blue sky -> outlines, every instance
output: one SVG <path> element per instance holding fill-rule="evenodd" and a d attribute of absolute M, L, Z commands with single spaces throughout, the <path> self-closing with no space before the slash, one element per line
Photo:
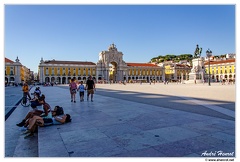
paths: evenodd
<path fill-rule="evenodd" d="M 114 43 L 119 51 L 123 52 L 123 58 L 125 62 L 148 62 L 152 58 L 160 55 L 173 54 L 177 55 L 182 54 L 193 54 L 197 44 L 203 48 L 202 56 L 205 56 L 205 51 L 209 48 L 213 51 L 213 55 L 219 55 L 229 53 L 236 53 L 236 35 L 235 12 L 235 5 L 219 5 L 215 4 L 211 5 L 163 5 L 159 4 L 155 5 L 103 5 L 5 5 L 4 18 L 4 56 L 14 61 L 17 56 L 22 64 L 36 72 L 41 58 L 45 60 L 55 59 L 56 60 L 81 61 L 91 61 L 97 63 L 98 59 L 98 54 L 102 51 L 107 50 L 110 44 Z"/>

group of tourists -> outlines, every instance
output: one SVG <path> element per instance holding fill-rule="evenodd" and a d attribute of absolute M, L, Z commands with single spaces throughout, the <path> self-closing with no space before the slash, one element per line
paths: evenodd
<path fill-rule="evenodd" d="M 62 124 L 66 123 L 71 122 L 71 116 L 68 114 L 64 114 L 64 112 L 63 108 L 59 106 L 55 106 L 53 110 L 52 110 L 50 105 L 45 101 L 45 95 L 41 93 L 40 88 L 38 87 L 34 90 L 33 97 L 30 96 L 29 92 L 30 90 L 27 84 L 28 83 L 25 83 L 22 88 L 23 94 L 24 96 L 28 96 L 29 100 L 30 98 L 32 110 L 27 113 L 25 117 L 20 123 L 16 124 L 17 126 L 21 127 L 21 130 L 26 132 L 23 132 L 24 136 L 25 134 L 24 138 L 30 137 L 34 135 L 34 133 L 38 127 L 39 126 L 45 126 L 49 125 Z M 84 91 L 88 90 L 87 91 L 87 101 L 89 101 L 89 95 L 91 98 L 92 103 L 93 101 L 93 96 L 95 89 L 95 84 L 93 80 L 92 81 L 92 76 L 89 76 L 85 87 L 82 80 L 78 86 L 74 79 L 71 79 L 71 83 L 69 85 L 71 97 L 71 102 L 77 103 L 76 102 L 76 93 L 79 92 L 80 98 L 80 102 L 84 101 Z"/>
<path fill-rule="evenodd" d="M 22 131 L 26 131 L 22 134 L 25 134 L 24 138 L 26 138 L 34 135 L 34 133 L 38 127 L 39 126 L 43 126 L 61 124 L 71 122 L 71 116 L 68 114 L 64 114 L 64 112 L 63 108 L 59 106 L 55 106 L 53 110 L 52 110 L 50 105 L 45 101 L 45 95 L 41 93 L 40 89 L 41 88 L 37 87 L 34 92 L 34 97 L 32 98 L 28 97 L 31 99 L 31 104 L 32 110 L 27 113 L 25 117 L 20 123 L 19 123 L 15 125 L 20 126 Z M 28 85 L 24 84 L 22 88 L 24 95 L 29 95 Z"/>
<path fill-rule="evenodd" d="M 86 86 L 83 85 L 83 81 L 80 82 L 79 87 L 73 78 L 72 80 L 71 78 L 71 83 L 69 85 L 70 92 L 71 98 L 71 102 L 77 103 L 76 102 L 76 94 L 78 90 L 80 97 L 80 102 L 84 101 L 84 91 L 88 90 L 87 91 L 87 101 L 89 101 L 89 97 L 91 94 L 91 102 L 93 102 L 93 96 L 95 89 L 96 91 L 95 86 L 95 84 L 92 78 L 92 76 L 89 76 L 87 82 L 86 81 Z"/>
<path fill-rule="evenodd" d="M 26 82 L 22 88 L 23 94 L 24 96 L 28 96 L 29 100 L 30 98 L 32 110 L 27 113 L 25 117 L 20 123 L 16 124 L 17 126 L 21 127 L 21 131 L 26 131 L 22 133 L 26 136 L 23 137 L 26 138 L 34 135 L 34 133 L 38 127 L 39 126 L 45 126 L 49 125 L 62 124 L 66 123 L 71 122 L 71 116 L 68 114 L 64 114 L 64 112 L 63 108 L 59 106 L 55 106 L 53 110 L 52 110 L 50 105 L 45 101 L 45 95 L 41 93 L 40 88 L 38 87 L 34 90 L 33 97 L 30 96 L 29 91 L 30 91 L 28 86 Z M 87 102 L 89 99 L 90 94 L 91 96 L 91 100 L 93 103 L 93 96 L 95 88 L 95 84 L 93 80 L 92 81 L 92 76 L 89 76 L 89 77 L 86 83 L 86 86 L 84 86 L 82 80 L 78 86 L 73 78 L 72 80 L 71 78 L 71 83 L 69 84 L 71 97 L 71 102 L 76 102 L 76 93 L 79 92 L 80 96 L 80 102 L 84 101 L 84 91 L 88 90 L 87 91 Z"/>

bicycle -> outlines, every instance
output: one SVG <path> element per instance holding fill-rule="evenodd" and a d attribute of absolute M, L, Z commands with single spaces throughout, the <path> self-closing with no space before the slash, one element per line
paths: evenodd
<path fill-rule="evenodd" d="M 27 95 L 25 95 L 22 97 L 21 104 L 22 106 L 27 107 L 31 104 L 30 97 L 29 99 Z"/>

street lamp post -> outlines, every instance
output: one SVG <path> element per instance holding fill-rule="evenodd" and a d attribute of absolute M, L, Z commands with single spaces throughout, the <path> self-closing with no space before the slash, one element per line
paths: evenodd
<path fill-rule="evenodd" d="M 206 54 L 208 58 L 208 74 L 209 74 L 208 78 L 208 82 L 209 86 L 211 85 L 210 82 L 210 57 L 212 56 L 212 52 L 209 48 L 206 52 Z"/>

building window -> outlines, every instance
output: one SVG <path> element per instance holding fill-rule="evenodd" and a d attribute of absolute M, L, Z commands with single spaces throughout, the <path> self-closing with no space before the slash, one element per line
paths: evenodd
<path fill-rule="evenodd" d="M 52 68 L 52 75 L 54 75 L 54 68 Z"/>
<path fill-rule="evenodd" d="M 73 76 L 77 75 L 76 74 L 76 69 L 74 67 L 73 72 Z"/>
<path fill-rule="evenodd" d="M 49 73 L 48 66 L 46 69 L 46 75 L 50 74 Z"/>
<path fill-rule="evenodd" d="M 14 75 L 14 67 L 10 67 L 10 75 Z"/>
<path fill-rule="evenodd" d="M 66 72 L 64 67 L 62 72 L 64 76 L 65 74 L 66 76 Z"/>
<path fill-rule="evenodd" d="M 88 75 L 91 75 L 91 71 L 89 67 L 88 70 Z"/>

